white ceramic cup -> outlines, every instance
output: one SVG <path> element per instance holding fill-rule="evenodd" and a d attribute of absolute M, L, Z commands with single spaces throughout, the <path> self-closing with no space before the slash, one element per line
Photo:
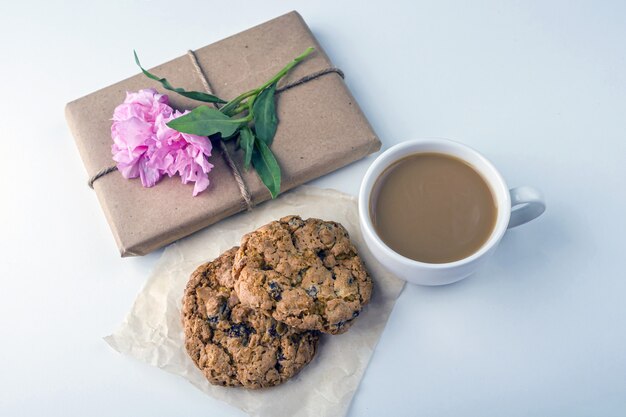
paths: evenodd
<path fill-rule="evenodd" d="M 540 192 L 532 187 L 525 186 L 509 189 L 498 170 L 482 155 L 470 147 L 453 141 L 442 139 L 418 139 L 401 143 L 390 148 L 376 158 L 365 174 L 360 189 L 358 202 L 360 221 L 365 241 L 374 256 L 387 268 L 399 277 L 409 282 L 424 285 L 443 285 L 458 281 L 472 274 L 493 252 L 507 229 L 523 224 L 541 215 L 545 210 L 545 202 Z M 447 154 L 465 161 L 478 171 L 487 182 L 496 200 L 497 216 L 495 226 L 489 238 L 475 253 L 458 261 L 437 264 L 421 262 L 400 255 L 384 243 L 378 235 L 371 220 L 370 205 L 371 194 L 377 180 L 387 167 L 406 156 L 425 152 L 430 152 Z"/>

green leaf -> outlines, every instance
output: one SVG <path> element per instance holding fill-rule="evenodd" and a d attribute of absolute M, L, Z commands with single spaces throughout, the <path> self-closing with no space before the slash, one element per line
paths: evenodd
<path fill-rule="evenodd" d="M 252 155 L 252 163 L 257 173 L 271 194 L 272 198 L 276 198 L 280 191 L 281 173 L 279 165 L 270 149 L 263 140 L 255 140 L 255 144 L 254 151 Z"/>
<path fill-rule="evenodd" d="M 213 95 L 201 92 L 193 91 L 187 91 L 181 88 L 176 88 L 171 85 L 165 78 L 160 78 L 144 69 L 141 65 L 137 55 L 136 51 L 132 51 L 134 52 L 135 61 L 145 76 L 153 80 L 160 82 L 163 87 L 168 90 L 173 91 L 183 96 L 194 100 L 212 103 L 225 103 L 227 102 Z"/>
<path fill-rule="evenodd" d="M 252 156 L 254 149 L 254 145 L 255 139 L 254 135 L 252 131 L 248 126 L 244 126 L 240 131 L 240 139 L 239 146 L 243 149 L 244 153 L 244 167 L 247 171 L 250 165 Z"/>
<path fill-rule="evenodd" d="M 275 103 L 274 96 L 275 98 L 276 83 L 274 83 L 261 92 L 256 98 L 253 105 L 253 111 L 255 123 L 255 128 L 256 136 L 263 141 L 269 146 L 272 142 L 276 132 L 278 123 L 278 119 L 276 113 Z"/>
<path fill-rule="evenodd" d="M 222 138 L 227 138 L 233 135 L 247 121 L 244 119 L 232 119 L 214 108 L 206 106 L 198 106 L 188 114 L 174 119 L 167 123 L 168 126 L 180 132 L 204 136 L 210 136 L 220 132 Z"/>

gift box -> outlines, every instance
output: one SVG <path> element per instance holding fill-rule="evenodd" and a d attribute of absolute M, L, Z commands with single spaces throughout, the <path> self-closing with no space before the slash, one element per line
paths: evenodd
<path fill-rule="evenodd" d="M 284 91 L 277 97 L 278 128 L 271 148 L 282 170 L 281 193 L 344 166 L 380 149 L 380 142 L 343 80 L 341 71 L 336 70 L 300 15 L 294 11 L 148 70 L 169 80 L 172 85 L 195 91 L 206 91 L 205 78 L 214 94 L 227 100 L 262 84 L 308 47 L 314 46 L 315 52 L 293 69 L 279 84 L 279 88 L 302 79 L 306 81 Z M 127 180 L 117 171 L 98 177 L 93 186 L 112 231 L 122 256 L 143 255 L 270 198 L 270 194 L 253 169 L 243 170 L 243 153 L 233 140 L 215 144 L 209 162 L 215 166 L 208 176 L 211 182 L 208 188 L 196 197 L 192 196 L 193 184 L 182 185 L 179 177 L 164 178 L 152 188 L 144 188 L 139 179 Z M 200 103 L 162 89 L 158 83 L 139 74 L 66 104 L 66 118 L 90 178 L 113 164 L 111 150 L 111 117 L 116 106 L 123 102 L 127 92 L 151 87 L 169 95 L 171 107 L 181 110 L 194 108 Z M 242 194 L 248 192 L 249 202 Z"/>

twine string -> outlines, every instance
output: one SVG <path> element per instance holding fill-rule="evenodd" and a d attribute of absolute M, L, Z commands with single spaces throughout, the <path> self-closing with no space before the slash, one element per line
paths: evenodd
<path fill-rule="evenodd" d="M 300 85 L 316 79 L 326 74 L 335 73 L 339 75 L 342 79 L 346 77 L 345 76 L 342 70 L 338 68 L 334 67 L 330 67 L 315 72 L 305 76 L 299 79 L 285 85 L 277 89 L 275 93 L 278 94 Z"/>
<path fill-rule="evenodd" d="M 216 141 L 216 142 L 221 151 L 224 158 L 232 173 L 237 185 L 246 210 L 250 211 L 255 206 L 249 190 L 242 176 L 240 171 L 236 165 L 229 152 L 226 145 L 220 140 Z M 192 63 L 197 75 L 198 75 L 207 93 L 212 94 L 213 93 L 207 78 L 199 64 L 196 55 L 192 50 L 188 50 L 187 53 Z M 219 109 L 219 105 L 214 102 L 214 106 Z"/>
<path fill-rule="evenodd" d="M 117 166 L 113 165 L 102 169 L 92 176 L 88 181 L 88 186 L 93 189 L 93 183 L 100 178 L 108 174 L 117 170 Z"/>
<path fill-rule="evenodd" d="M 245 208 L 249 211 L 255 206 L 249 190 L 245 183 L 240 171 L 227 148 L 220 139 L 216 142 L 228 166 L 231 171 L 239 189 Z M 327 74 L 335 73 L 339 75 L 342 79 L 345 78 L 343 71 L 335 67 L 330 67 L 312 73 L 285 85 L 277 89 L 275 93 L 278 94 L 321 77 Z M 213 94 L 209 82 L 200 65 L 194 52 L 190 49 L 187 53 L 196 73 L 199 77 L 207 93 Z M 102 169 L 92 176 L 88 181 L 89 187 L 93 189 L 94 182 L 106 175 L 117 170 L 117 166 L 113 165 Z M 214 106 L 219 109 L 218 103 L 214 103 Z"/>

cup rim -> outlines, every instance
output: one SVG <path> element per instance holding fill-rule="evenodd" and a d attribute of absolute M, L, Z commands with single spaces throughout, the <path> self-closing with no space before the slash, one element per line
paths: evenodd
<path fill-rule="evenodd" d="M 360 216 L 366 230 L 380 250 L 397 262 L 409 266 L 439 270 L 449 269 L 469 264 L 480 258 L 492 249 L 500 240 L 506 231 L 510 217 L 511 207 L 509 189 L 503 177 L 491 162 L 479 152 L 470 146 L 453 140 L 441 138 L 418 138 L 405 141 L 392 146 L 376 157 L 365 173 L 359 190 L 358 203 Z M 370 213 L 370 200 L 372 191 L 380 174 L 388 167 L 412 152 L 402 153 L 405 149 L 414 147 L 418 145 L 430 145 L 451 145 L 473 154 L 494 176 L 488 176 L 484 173 L 484 169 L 457 155 L 451 155 L 463 160 L 479 172 L 488 184 L 497 203 L 498 214 L 494 228 L 489 237 L 478 250 L 469 256 L 455 261 L 443 263 L 429 263 L 415 260 L 402 255 L 392 249 L 380 238 L 373 225 Z M 503 199 L 497 198 L 496 186 L 503 188 Z M 381 170 L 374 178 L 374 171 L 379 169 Z M 401 153 L 397 157 L 391 158 L 395 153 Z M 446 152 L 432 151 L 433 152 L 446 154 Z M 421 153 L 418 149 L 412 153 Z M 497 183 L 494 185 L 493 177 Z"/>

